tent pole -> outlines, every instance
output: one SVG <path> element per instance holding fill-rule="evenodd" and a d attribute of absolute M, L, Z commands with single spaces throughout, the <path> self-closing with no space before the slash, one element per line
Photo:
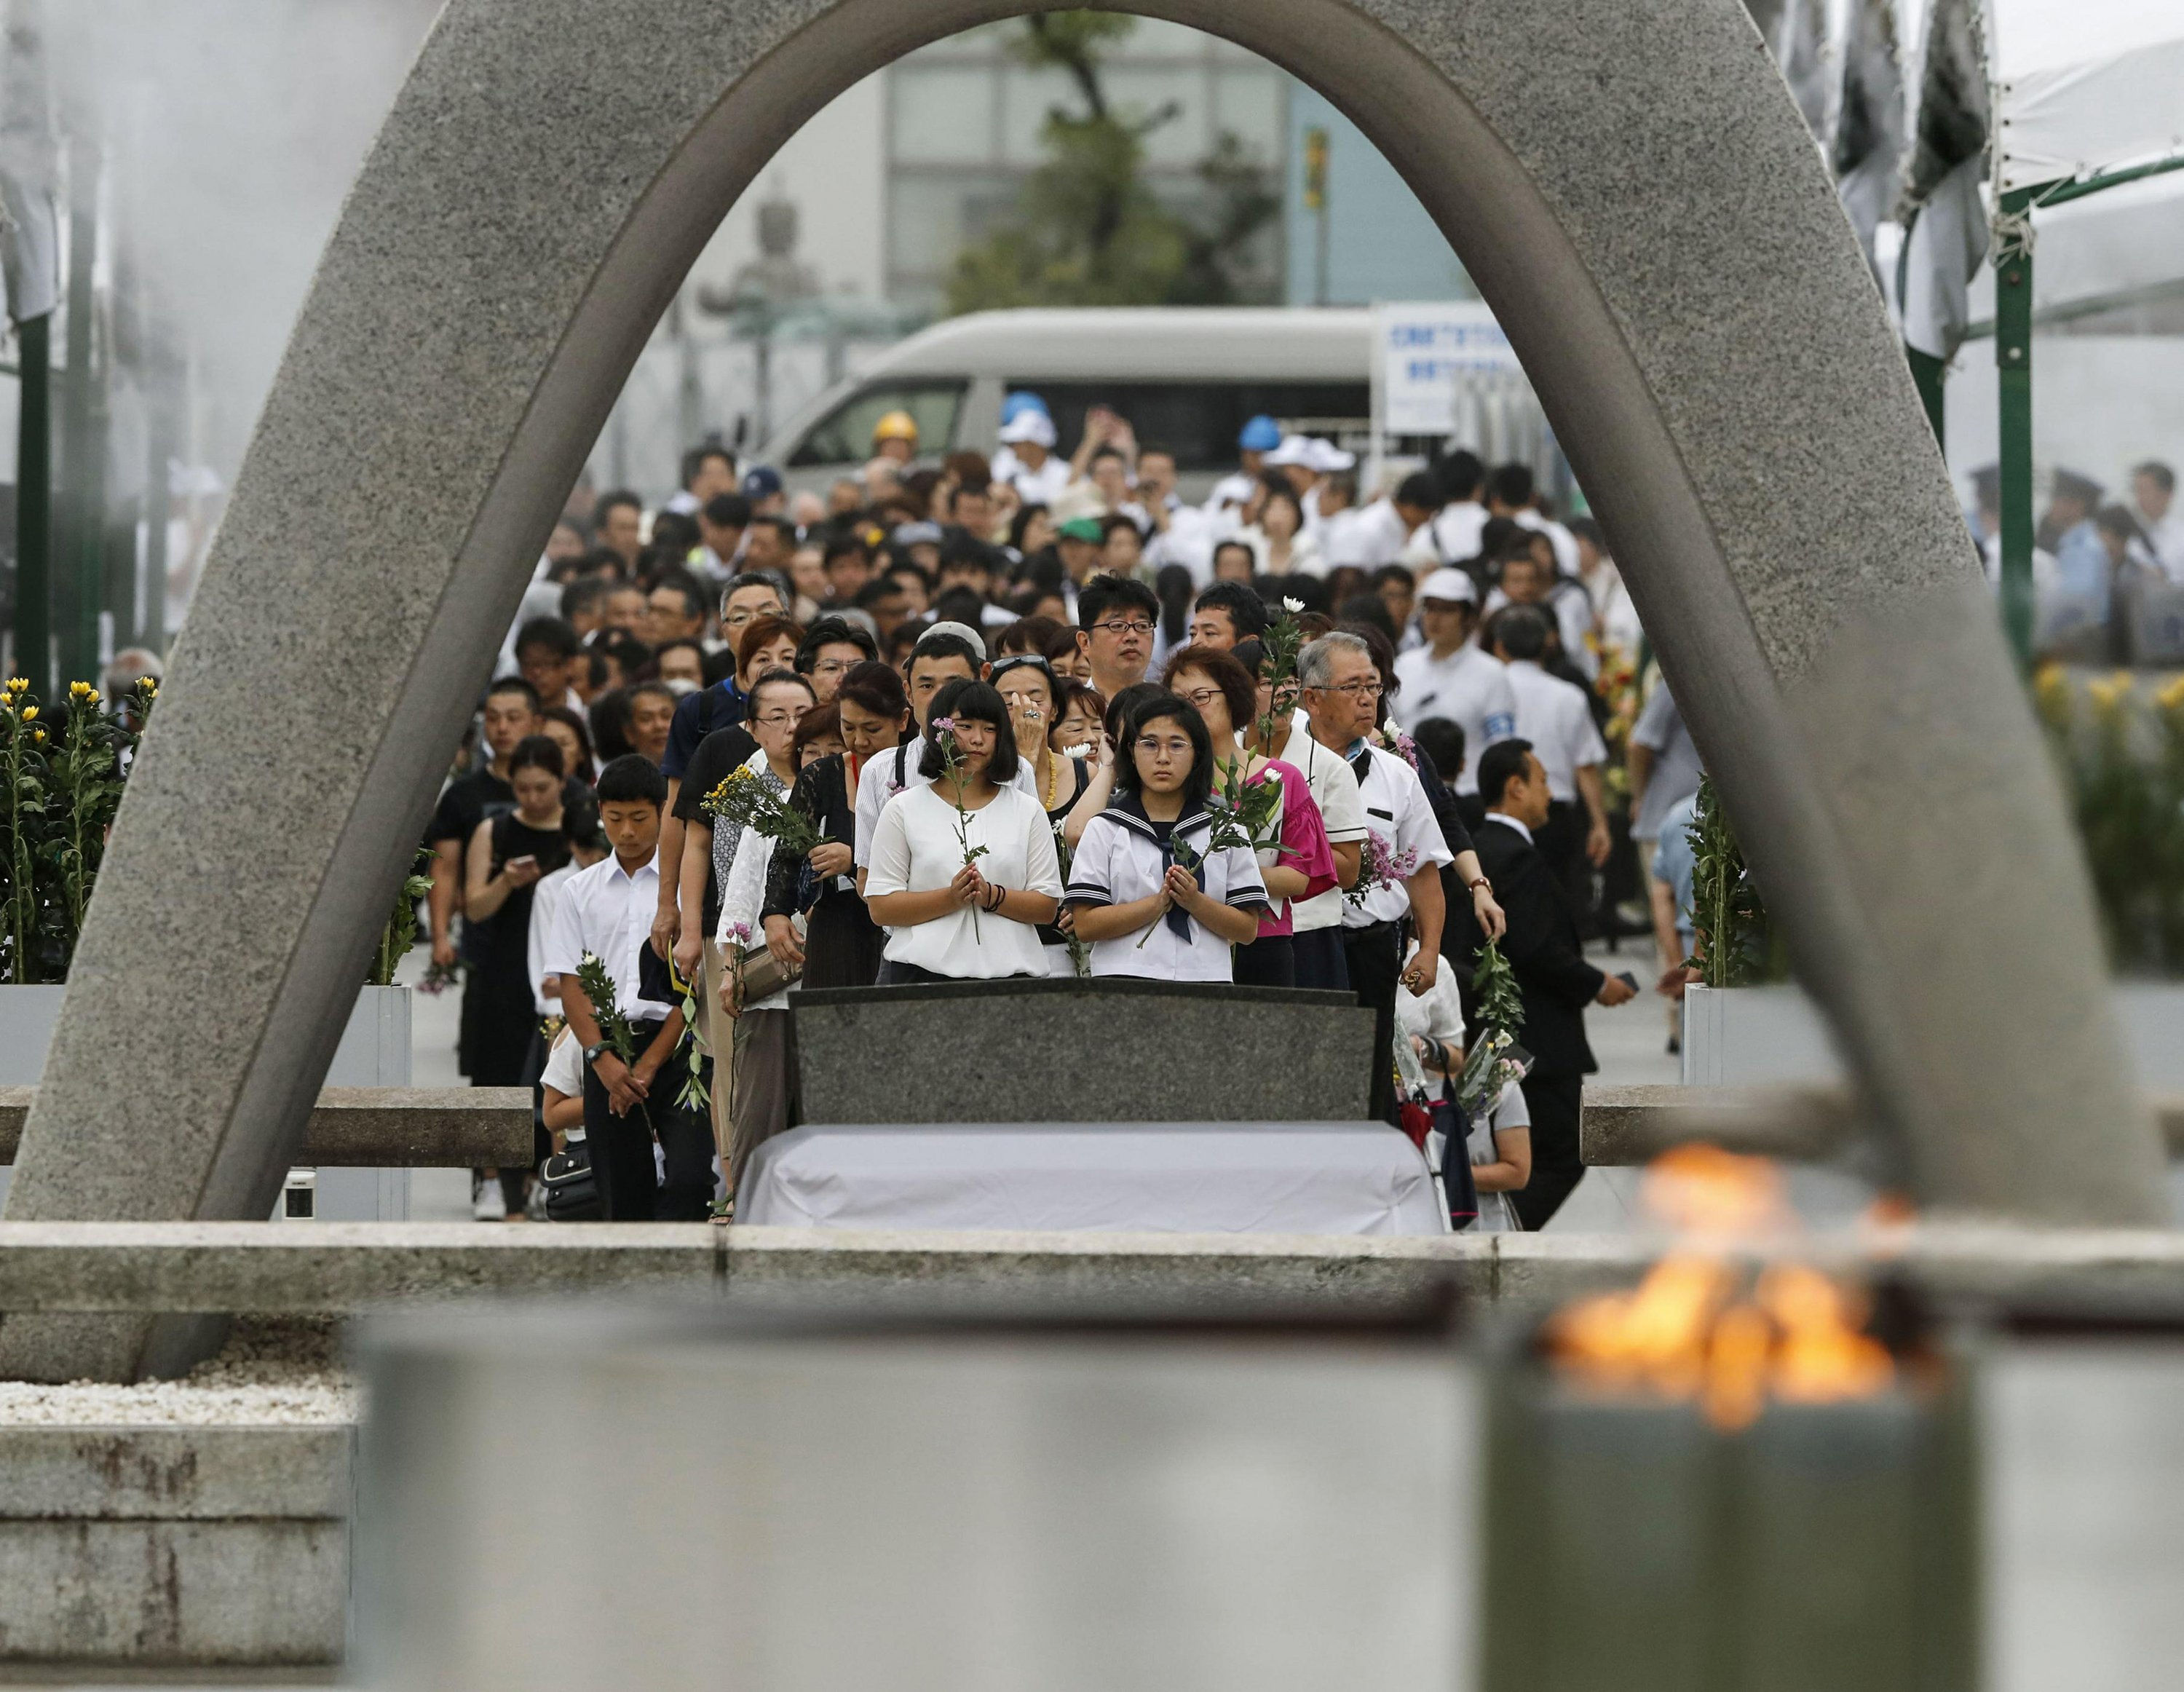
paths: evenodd
<path fill-rule="evenodd" d="M 2025 219 L 2033 193 L 2018 189 L 2003 195 L 2000 208 L 2004 234 L 1996 256 L 1996 356 L 1999 392 L 2001 537 L 2000 587 L 2005 630 L 2021 666 L 2030 666 L 2035 619 L 2031 565 L 2034 539 L 2032 424 L 2032 259 Z"/>

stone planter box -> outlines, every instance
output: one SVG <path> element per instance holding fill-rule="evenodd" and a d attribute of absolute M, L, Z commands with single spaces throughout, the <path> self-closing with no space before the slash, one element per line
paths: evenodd
<path fill-rule="evenodd" d="M 407 1088 L 412 1077 L 410 988 L 398 987 L 364 987 L 324 1081 L 333 1088 Z M 0 986 L 0 1085 L 35 1085 L 40 1082 L 65 989 L 62 985 Z M 409 1217 L 410 1174 L 409 1169 L 331 1168 L 317 1172 L 315 1213 L 319 1219 L 345 1221 L 405 1221 Z M 4 1201 L 10 1170 L 0 1166 L 0 1201 Z"/>
<path fill-rule="evenodd" d="M 1681 1080 L 1687 1087 L 1841 1083 L 1847 1074 L 1819 1010 L 1796 985 L 1722 989 L 1688 988 L 1683 1003 Z M 2161 1090 L 2184 1088 L 2184 983 L 2127 982 L 2116 985 L 2118 1009 L 2143 1088 Z"/>
<path fill-rule="evenodd" d="M 792 992 L 805 1122 L 829 1123 L 1250 1121 L 1360 1121 L 1366 1118 L 1373 1017 L 1346 993 L 1104 977 L 1082 981 L 1043 978 Z M 1178 1101 L 1177 1077 L 1189 1077 L 1187 1101 Z"/>

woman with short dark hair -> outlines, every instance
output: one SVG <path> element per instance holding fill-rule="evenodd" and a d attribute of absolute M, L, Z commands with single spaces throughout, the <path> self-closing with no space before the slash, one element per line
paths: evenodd
<path fill-rule="evenodd" d="M 911 788 L 889 799 L 880 814 L 870 854 L 865 897 L 874 921 L 889 930 L 882 979 L 889 984 L 1048 973 L 1036 929 L 1055 919 L 1061 889 L 1053 834 L 1039 802 L 1011 786 L 1019 762 L 1008 710 L 1000 693 L 982 681 L 950 683 L 930 721 L 921 768 L 931 784 Z"/>
<path fill-rule="evenodd" d="M 1084 829 L 1076 849 L 1067 891 L 1080 939 L 1091 944 L 1090 973 L 1218 982 L 1231 980 L 1231 949 L 1253 941 L 1268 896 L 1253 853 L 1245 845 L 1213 845 L 1214 819 L 1207 805 L 1213 767 L 1212 743 L 1200 714 L 1184 700 L 1166 694 L 1128 714 L 1126 742 L 1117 755 L 1115 798 Z"/>

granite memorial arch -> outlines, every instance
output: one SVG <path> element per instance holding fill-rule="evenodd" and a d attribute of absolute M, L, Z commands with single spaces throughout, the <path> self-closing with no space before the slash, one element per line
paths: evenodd
<path fill-rule="evenodd" d="M 1697 739 L 1730 796 L 1813 989 L 1829 1010 L 1918 1192 L 1942 1205 L 2100 1223 L 2160 1218 L 2159 1153 L 2112 1020 L 2081 864 L 1908 376 L 1815 148 L 1738 0 L 1135 0 L 1128 8 L 1222 34 L 1306 77 L 1360 124 L 1438 220 L 1507 331 L 1608 533 Z M 781 142 L 836 92 L 918 44 L 1031 8 L 1009 0 L 449 0 L 349 195 L 259 423 L 114 837 L 7 1205 L 9 1220 L 252 1218 L 269 1210 L 443 767 L 560 506 L 646 337 L 719 220 Z M 198 1339 L 187 1323 L 42 1317 L 0 1324 L 0 1374 L 126 1377 L 186 1361 Z"/>

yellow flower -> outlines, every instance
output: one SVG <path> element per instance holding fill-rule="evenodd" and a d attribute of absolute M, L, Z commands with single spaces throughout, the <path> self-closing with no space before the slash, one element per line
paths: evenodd
<path fill-rule="evenodd" d="M 33 738 L 36 743 L 43 743 L 47 737 L 46 731 L 42 728 L 33 730 Z"/>
<path fill-rule="evenodd" d="M 39 706 L 31 705 L 24 709 L 22 715 L 22 721 L 26 723 L 34 721 L 39 715 Z"/>
<path fill-rule="evenodd" d="M 27 691 L 29 684 L 27 679 L 20 676 L 9 679 L 6 684 L 6 691 L 11 694 L 19 694 Z"/>
<path fill-rule="evenodd" d="M 2156 694 L 2157 701 L 2164 710 L 2174 711 L 2184 707 L 2184 675 L 2181 675 Z"/>
<path fill-rule="evenodd" d="M 2086 689 L 2087 694 L 2098 710 L 2104 716 L 2113 715 L 2129 690 L 2129 682 L 2112 678 L 2089 682 Z"/>

